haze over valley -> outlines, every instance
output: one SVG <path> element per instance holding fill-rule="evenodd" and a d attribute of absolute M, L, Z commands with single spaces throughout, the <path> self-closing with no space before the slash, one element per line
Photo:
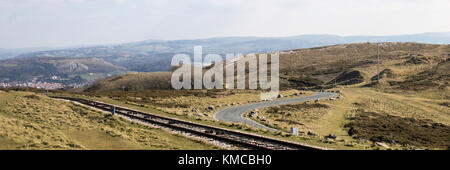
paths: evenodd
<path fill-rule="evenodd" d="M 34 49 L 20 50 L 1 50 L 0 55 L 4 58 L 0 64 L 0 70 L 5 70 L 0 73 L 0 82 L 7 83 L 11 82 L 26 83 L 38 80 L 48 82 L 59 83 L 63 86 L 79 86 L 91 82 L 96 79 L 129 72 L 149 72 L 168 71 L 170 68 L 170 62 L 173 55 L 180 53 L 189 54 L 192 58 L 193 46 L 199 45 L 203 47 L 203 54 L 219 54 L 225 57 L 225 54 L 231 53 L 235 54 L 262 53 L 274 51 L 281 51 L 341 44 L 368 42 L 415 42 L 435 44 L 446 44 L 450 43 L 450 33 L 425 33 L 423 34 L 385 36 L 346 36 L 324 35 L 304 35 L 288 37 L 232 37 L 186 40 L 175 40 L 171 41 L 157 40 L 152 40 L 123 44 L 86 47 L 51 50 L 40 51 L 38 47 L 35 52 L 28 51 Z M 51 81 L 54 76 L 59 77 L 57 81 Z"/>

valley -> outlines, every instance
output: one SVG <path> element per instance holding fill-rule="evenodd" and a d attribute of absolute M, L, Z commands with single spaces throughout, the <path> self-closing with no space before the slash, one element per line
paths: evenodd
<path fill-rule="evenodd" d="M 281 51 L 280 56 L 280 97 L 273 101 L 311 96 L 320 91 L 337 93 L 337 96 L 260 108 L 247 112 L 245 117 L 276 130 L 261 129 L 244 124 L 219 121 L 213 116 L 218 112 L 225 109 L 261 102 L 259 95 L 265 90 L 225 90 L 221 89 L 205 90 L 172 90 L 170 82 L 171 72 L 137 73 L 127 73 L 98 80 L 87 86 L 66 90 L 50 90 L 50 96 L 76 97 L 108 103 L 154 114 L 207 125 L 254 134 L 331 149 L 366 149 L 371 150 L 384 149 L 447 149 L 450 145 L 450 109 L 448 105 L 450 99 L 449 80 L 449 68 L 450 46 L 418 43 L 393 43 L 366 43 L 344 44 L 295 50 Z M 44 94 L 44 91 L 19 88 L 6 88 L 4 93 L 29 93 Z M 377 47 L 380 51 L 380 81 L 376 78 Z M 298 128 L 298 135 L 292 135 L 290 128 Z"/>
<path fill-rule="evenodd" d="M 89 46 L 85 47 L 6 49 L 0 49 L 0 83 L 30 83 L 35 79 L 44 83 L 56 83 L 67 88 L 87 85 L 95 80 L 129 72 L 162 72 L 171 70 L 170 64 L 171 57 L 180 53 L 192 55 L 194 46 L 203 46 L 204 54 L 218 54 L 223 56 L 230 53 L 236 54 L 265 53 L 276 51 L 283 51 L 287 53 L 292 49 L 320 48 L 331 45 L 364 42 L 414 42 L 444 44 L 450 42 L 450 37 L 448 33 L 424 33 L 420 34 L 384 36 L 344 36 L 315 34 L 283 37 L 223 37 L 202 39 L 180 40 L 150 40 L 112 45 Z M 286 82 L 293 84 L 301 85 L 306 83 L 312 85 L 323 83 L 327 77 L 310 78 L 304 76 L 312 74 L 322 74 L 316 71 L 331 73 L 337 73 L 342 71 L 341 67 L 348 67 L 352 64 L 361 64 L 373 61 L 363 60 L 353 63 L 342 58 L 343 62 L 330 69 L 313 71 L 309 68 L 290 69 L 290 71 L 311 71 L 300 77 L 283 76 Z M 363 52 L 354 51 L 357 47 L 353 49 L 344 49 L 346 53 L 364 54 Z M 284 60 L 289 66 L 296 63 Z M 53 76 L 59 77 L 58 81 L 51 80 Z M 306 56 L 316 55 L 303 51 Z M 303 63 L 309 60 L 301 58 Z M 314 64 L 309 67 L 316 67 Z M 368 49 L 358 49 L 363 51 Z"/>

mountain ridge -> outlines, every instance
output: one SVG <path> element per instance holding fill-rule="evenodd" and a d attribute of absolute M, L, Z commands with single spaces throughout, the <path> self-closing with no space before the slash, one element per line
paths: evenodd
<path fill-rule="evenodd" d="M 77 58 L 90 57 L 101 58 L 113 64 L 126 68 L 131 71 L 145 72 L 166 71 L 170 69 L 170 65 L 171 57 L 178 53 L 184 53 L 190 55 L 193 53 L 193 47 L 198 45 L 203 46 L 203 54 L 217 54 L 240 53 L 244 54 L 253 53 L 263 53 L 273 51 L 281 51 L 317 47 L 340 44 L 367 42 L 413 42 L 437 44 L 450 44 L 450 33 L 424 33 L 422 34 L 415 34 L 388 36 L 343 36 L 323 34 L 317 34 L 281 37 L 216 37 L 204 39 L 168 40 L 150 40 L 113 45 L 109 45 L 55 50 L 28 53 L 16 56 L 16 58 L 31 57 L 62 57 Z"/>
<path fill-rule="evenodd" d="M 336 85 L 349 85 L 362 83 L 366 83 L 371 86 L 377 84 L 375 79 L 370 79 L 376 75 L 376 61 L 377 45 L 374 43 L 355 43 L 294 50 L 292 52 L 280 54 L 280 89 L 300 89 L 327 88 Z M 450 45 L 420 44 L 422 43 L 382 43 L 380 46 L 380 55 L 382 76 L 381 77 L 381 84 L 383 88 L 398 88 L 408 90 L 413 90 L 419 88 L 423 78 L 428 77 L 426 81 L 436 83 L 430 83 L 423 89 L 445 89 L 449 85 L 445 83 L 448 78 L 448 68 L 450 53 Z M 151 73 L 142 73 L 126 74 L 97 81 L 92 86 L 86 87 L 86 91 L 93 92 L 98 92 L 116 90 L 145 90 L 166 89 L 171 86 L 170 83 L 171 72 L 158 72 L 157 74 Z"/>
<path fill-rule="evenodd" d="M 182 53 L 187 54 L 193 57 L 193 47 L 199 45 L 203 46 L 203 55 L 210 54 L 219 54 L 223 56 L 229 53 L 239 53 L 243 54 L 252 53 L 266 53 L 276 51 L 283 51 L 303 49 L 328 46 L 340 44 L 363 43 L 368 42 L 382 42 L 386 41 L 393 42 L 416 42 L 442 44 L 450 44 L 450 33 L 433 33 L 413 34 L 390 36 L 343 36 L 323 34 L 317 34 L 293 36 L 281 37 L 215 37 L 206 39 L 176 40 L 152 40 L 112 45 L 101 45 L 97 46 L 62 49 L 34 52 L 22 54 L 6 60 L 0 60 L 0 64 L 17 60 L 32 58 L 54 58 L 61 61 L 65 58 L 72 60 L 79 58 L 96 58 L 104 61 L 107 67 L 114 68 L 118 71 L 153 72 L 166 71 L 170 70 L 171 59 L 175 54 Z M 73 64 L 60 64 L 67 67 L 78 66 L 80 72 L 87 71 L 83 65 Z M 8 76 L 25 77 L 30 77 L 22 75 L 30 73 L 19 72 Z M 7 69 L 37 68 L 32 65 L 26 66 L 24 65 L 17 68 L 9 67 Z M 26 69 L 41 76 L 42 75 L 39 71 Z M 2 59 L 1 53 L 7 51 L 2 49 L 0 52 L 0 59 Z M 37 69 L 44 72 L 46 76 L 48 71 L 41 69 Z M 35 65 L 45 65 L 45 63 L 35 63 Z M 109 71 L 101 73 L 106 75 L 110 73 Z M 56 68 L 53 72 L 59 73 Z"/>

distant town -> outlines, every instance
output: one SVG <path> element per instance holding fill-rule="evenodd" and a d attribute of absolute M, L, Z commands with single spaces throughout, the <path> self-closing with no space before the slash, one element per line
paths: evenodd
<path fill-rule="evenodd" d="M 75 88 L 84 86 L 88 83 L 79 83 L 69 84 L 65 85 L 61 83 L 47 82 L 42 82 L 38 81 L 40 82 L 0 82 L 0 88 L 17 87 L 25 87 L 43 89 L 50 89 L 50 90 L 67 88 L 68 87 Z"/>
<path fill-rule="evenodd" d="M 61 79 L 60 77 L 56 76 L 52 76 L 51 78 L 42 80 L 38 80 L 37 77 L 30 81 L 21 82 L 17 81 L 7 82 L 0 82 L 0 88 L 17 87 L 25 87 L 41 89 L 47 89 L 51 90 L 67 88 L 69 87 L 71 88 L 75 88 L 84 86 L 90 83 L 91 82 L 85 81 L 75 82 L 71 82 L 63 81 L 66 79 Z"/>

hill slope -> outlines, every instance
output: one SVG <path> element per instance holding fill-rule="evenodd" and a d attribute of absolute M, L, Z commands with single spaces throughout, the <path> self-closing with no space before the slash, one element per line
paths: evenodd
<path fill-rule="evenodd" d="M 349 76 L 364 77 L 363 81 L 370 83 L 372 77 L 376 75 L 377 49 L 377 45 L 373 43 L 360 43 L 356 44 L 349 44 L 329 46 L 309 49 L 295 50 L 289 53 L 282 53 L 280 56 L 280 75 L 282 82 L 282 86 L 287 87 L 299 87 L 296 83 L 300 81 L 315 82 L 315 85 L 321 85 L 327 83 L 334 83 L 334 79 L 338 77 L 337 82 L 339 85 L 343 73 L 347 72 L 351 73 L 351 70 L 357 70 L 360 75 L 347 75 Z M 408 77 L 427 70 L 450 57 L 450 45 L 439 45 L 412 43 L 383 43 L 379 46 L 380 56 L 380 71 L 388 69 L 392 71 L 391 76 L 384 79 L 387 81 L 404 81 Z M 411 60 L 421 60 L 421 58 L 426 58 L 426 62 L 418 63 L 411 63 Z"/>
<path fill-rule="evenodd" d="M 176 135 L 171 134 L 163 130 L 133 123 L 118 117 L 109 116 L 101 112 L 96 111 L 64 101 L 51 99 L 45 96 L 29 92 L 17 92 L 11 91 L 7 93 L 0 90 L 0 149 L 25 149 L 29 150 L 40 149 L 93 149 L 97 150 L 148 149 L 214 149 L 215 147 L 204 143 Z"/>
<path fill-rule="evenodd" d="M 160 71 L 166 71 L 170 69 L 170 65 L 171 57 L 177 53 L 182 53 L 193 54 L 193 46 L 202 45 L 204 54 L 208 54 L 212 53 L 216 54 L 239 53 L 247 54 L 248 53 L 264 53 L 272 51 L 280 51 L 293 49 L 317 47 L 329 45 L 368 42 L 415 42 L 441 44 L 450 44 L 450 33 L 427 33 L 423 34 L 399 35 L 389 36 L 347 36 L 325 35 L 305 35 L 285 37 L 227 37 L 203 39 L 185 40 L 173 40 L 169 41 L 159 40 L 153 40 L 109 46 L 99 46 L 58 50 L 53 50 L 29 53 L 20 55 L 17 57 L 53 57 L 64 56 L 72 58 L 75 57 L 87 57 L 102 58 L 110 63 L 124 67 L 131 71 L 145 72 Z"/>
<path fill-rule="evenodd" d="M 152 90 L 159 89 L 171 89 L 170 79 L 171 79 L 171 72 L 155 72 L 153 73 L 135 73 L 125 74 L 104 79 L 96 82 L 88 87 L 85 88 L 85 91 L 91 92 L 102 91 L 117 91 L 121 90 L 126 91 Z"/>
<path fill-rule="evenodd" d="M 282 88 L 309 88 L 322 86 L 338 85 L 349 85 L 363 82 L 372 83 L 377 81 L 373 78 L 376 74 L 376 62 L 377 46 L 373 43 L 359 43 L 351 44 L 337 45 L 281 52 L 280 57 L 280 84 Z M 427 79 L 440 80 L 440 86 L 449 86 L 445 83 L 445 79 L 441 81 L 442 77 L 448 77 L 449 72 L 445 70 L 450 56 L 450 45 L 439 45 L 412 43 L 384 43 L 380 45 L 380 54 L 382 77 L 384 84 L 393 86 L 405 81 L 413 81 L 421 78 L 414 78 L 416 75 L 439 74 L 439 76 L 432 76 Z M 138 89 L 142 90 L 159 88 L 164 89 L 170 88 L 170 73 L 156 73 L 124 75 L 100 81 L 92 87 L 88 88 L 92 91 L 101 90 L 122 89 L 122 87 L 129 89 Z M 389 76 L 385 75 L 389 72 Z"/>
<path fill-rule="evenodd" d="M 428 69 L 416 75 L 412 75 L 407 78 L 404 82 L 397 82 L 399 83 L 393 82 L 392 84 L 396 85 L 404 89 L 425 90 L 434 87 L 438 87 L 439 89 L 449 91 L 450 89 L 450 84 L 449 86 L 450 78 L 450 58 L 448 58 L 444 61 L 440 62 L 436 65 L 430 69 Z"/>

